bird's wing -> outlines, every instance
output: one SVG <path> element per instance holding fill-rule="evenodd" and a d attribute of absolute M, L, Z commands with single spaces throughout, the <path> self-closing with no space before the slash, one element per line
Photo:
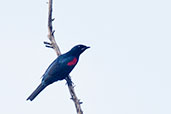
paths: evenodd
<path fill-rule="evenodd" d="M 75 61 L 75 57 L 71 56 L 72 57 L 60 57 L 60 58 L 55 61 L 57 62 L 53 62 L 52 65 L 50 65 L 48 74 L 53 75 L 55 75 L 64 71 L 64 72 L 68 72 L 66 71 L 70 72 L 70 68 L 71 69 L 76 65 L 77 61 L 77 58 Z"/>
<path fill-rule="evenodd" d="M 44 79 L 48 79 L 48 80 L 53 78 L 57 79 L 62 77 L 60 76 L 64 76 L 70 73 L 70 72 L 74 67 L 76 65 L 77 61 L 75 63 L 74 57 L 70 56 L 72 57 L 59 56 L 56 60 L 53 61 L 46 71 L 43 77 Z"/>

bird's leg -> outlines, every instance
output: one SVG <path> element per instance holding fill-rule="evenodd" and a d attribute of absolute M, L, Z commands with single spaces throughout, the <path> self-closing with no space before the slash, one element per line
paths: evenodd
<path fill-rule="evenodd" d="M 68 76 L 64 79 L 66 79 L 68 85 L 71 86 L 75 84 L 73 83 L 70 76 Z"/>

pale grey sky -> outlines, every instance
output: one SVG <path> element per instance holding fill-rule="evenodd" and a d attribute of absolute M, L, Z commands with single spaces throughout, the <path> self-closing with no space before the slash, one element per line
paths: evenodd
<path fill-rule="evenodd" d="M 63 52 L 67 51 L 75 45 L 81 43 L 92 47 L 81 55 L 80 61 L 71 74 L 73 80 L 76 86 L 75 88 L 77 96 L 83 101 L 82 108 L 85 114 L 170 114 L 171 112 L 171 56 L 171 17 L 170 13 L 171 9 L 171 1 L 167 0 L 116 0 L 88 0 L 84 1 L 76 0 L 65 0 L 63 1 L 55 0 L 53 16 L 55 18 L 54 25 L 56 40 Z M 48 41 L 47 36 L 47 0 L 29 0 L 1 1 L 0 8 L 1 19 L 0 24 L 0 43 L 1 41 L 0 50 L 1 54 L 0 58 L 1 79 L 0 88 L 1 92 L 0 99 L 0 114 L 45 114 L 49 113 L 60 114 L 75 114 L 75 108 L 73 103 L 70 99 L 70 95 L 67 87 L 65 81 L 57 82 L 47 88 L 32 102 L 25 101 L 26 99 L 42 80 L 40 78 L 48 66 L 56 57 L 55 52 L 44 47 L 43 41 Z"/>

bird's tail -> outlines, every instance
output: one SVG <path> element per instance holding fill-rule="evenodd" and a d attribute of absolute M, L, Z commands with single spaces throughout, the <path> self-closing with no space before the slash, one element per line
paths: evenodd
<path fill-rule="evenodd" d="M 36 89 L 36 90 L 26 99 L 31 101 L 34 100 L 35 97 L 48 85 L 45 85 L 41 83 Z"/>

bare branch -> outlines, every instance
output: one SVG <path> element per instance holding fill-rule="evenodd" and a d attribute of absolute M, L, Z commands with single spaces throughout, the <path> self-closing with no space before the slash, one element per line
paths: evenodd
<path fill-rule="evenodd" d="M 55 40 L 54 33 L 56 31 L 53 30 L 52 21 L 55 19 L 52 19 L 52 2 L 54 1 L 50 0 L 49 1 L 49 6 L 48 19 L 48 30 L 49 32 L 48 37 L 51 42 L 52 46 L 55 51 L 57 55 L 57 56 L 61 55 L 61 52 Z"/>
<path fill-rule="evenodd" d="M 48 21 L 48 28 L 49 34 L 48 32 L 48 37 L 51 43 L 47 42 L 45 42 L 43 43 L 47 46 L 45 47 L 53 48 L 55 51 L 57 55 L 57 56 L 61 55 L 61 52 L 58 45 L 57 44 L 55 40 L 54 34 L 55 30 L 53 30 L 52 21 L 54 21 L 55 18 L 52 18 L 52 2 L 54 1 L 50 0 L 49 0 L 48 4 L 49 3 Z M 69 75 L 66 79 L 69 91 L 71 95 L 71 98 L 75 104 L 76 109 L 77 113 L 78 114 L 83 114 L 83 112 L 81 108 L 81 106 L 82 105 L 79 105 L 83 103 L 81 102 L 80 101 L 77 97 L 74 90 L 74 86 L 71 80 L 71 78 Z"/>

